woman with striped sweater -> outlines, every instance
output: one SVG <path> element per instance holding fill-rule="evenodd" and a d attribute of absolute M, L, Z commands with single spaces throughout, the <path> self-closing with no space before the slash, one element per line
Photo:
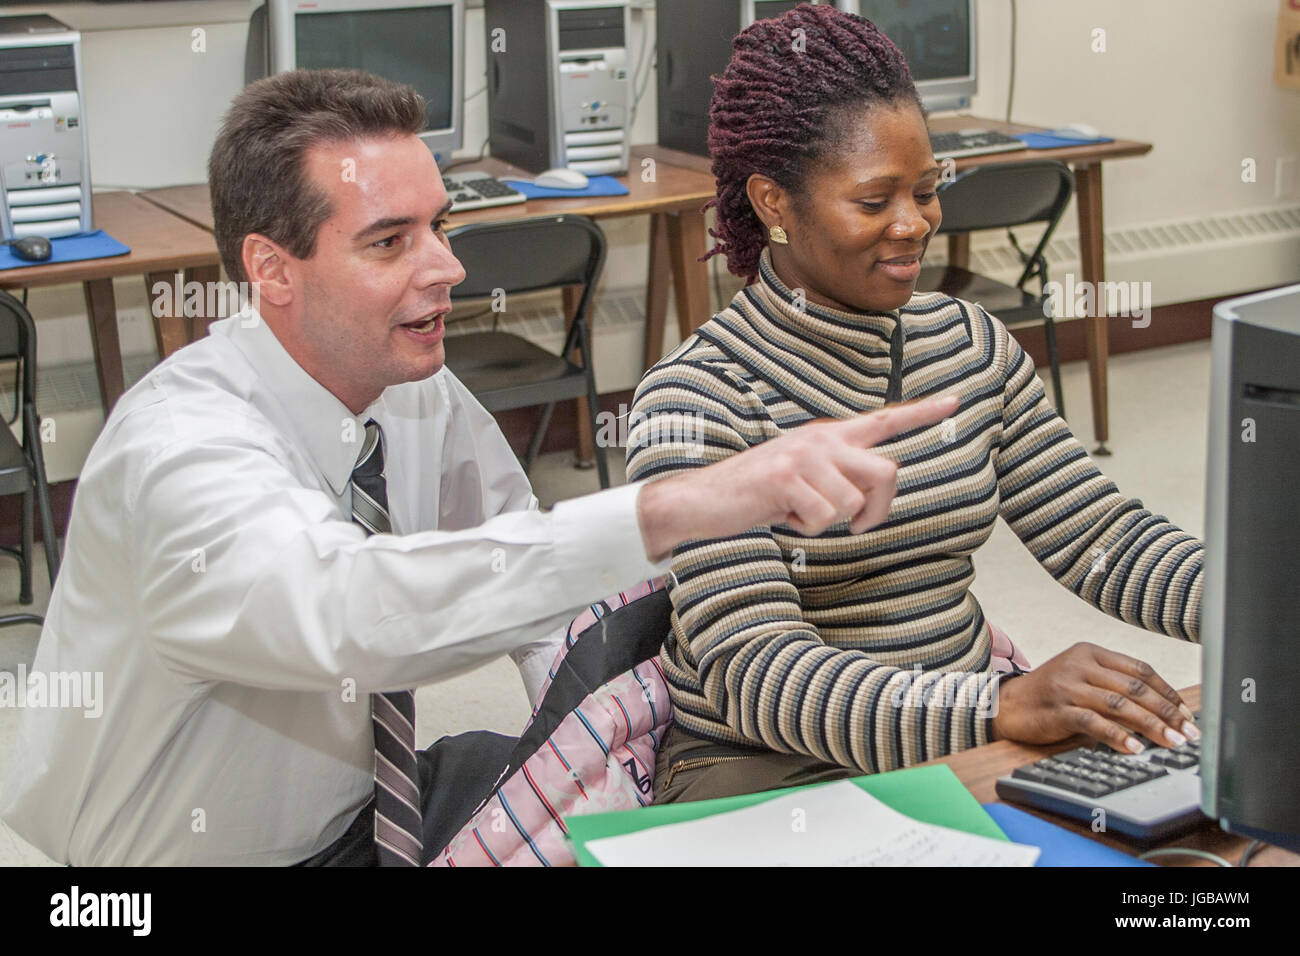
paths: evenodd
<path fill-rule="evenodd" d="M 1123 495 L 1101 474 L 1048 401 L 1030 360 L 998 320 L 973 303 L 914 291 L 922 255 L 941 222 L 938 177 L 922 107 L 901 52 L 867 21 L 826 6 L 802 6 L 778 19 L 759 21 L 736 38 L 731 63 L 715 81 L 709 144 L 718 185 L 716 238 L 732 272 L 751 280 L 732 303 L 649 372 L 637 390 L 628 453 L 629 480 L 661 478 L 722 459 L 817 419 L 846 417 L 894 402 L 955 393 L 961 404 L 949 420 L 895 436 L 875 451 L 897 463 L 897 493 L 885 521 L 861 534 L 842 524 L 809 538 L 782 524 L 757 527 L 735 538 L 690 541 L 673 552 L 672 626 L 660 658 L 673 694 L 675 723 L 658 752 L 657 801 L 705 798 L 903 767 L 1000 738 L 1046 744 L 1082 731 L 1119 749 L 1140 750 L 1134 731 L 1161 745 L 1177 745 L 1198 734 L 1178 694 L 1144 662 L 1088 644 L 1078 644 L 1013 681 L 992 669 L 992 632 L 972 593 L 972 553 L 990 536 L 999 513 L 1048 572 L 1094 607 L 1130 623 L 1185 640 L 1198 638 L 1203 548 L 1198 540 Z M 861 494 L 827 475 L 827 496 Z"/>

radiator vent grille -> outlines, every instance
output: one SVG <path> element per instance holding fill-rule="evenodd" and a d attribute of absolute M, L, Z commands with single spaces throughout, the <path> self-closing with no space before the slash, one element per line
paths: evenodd
<path fill-rule="evenodd" d="M 1128 258 L 1172 255 L 1226 244 L 1300 237 L 1300 206 L 1183 219 L 1107 231 L 1105 240 L 1106 262 L 1121 262 Z M 998 246 L 971 250 L 971 268 L 978 272 L 992 274 L 1008 271 L 1020 271 L 1022 265 L 1014 249 L 1004 238 Z M 1077 237 L 1055 237 L 1048 245 L 1046 252 L 1048 263 L 1078 263 L 1082 257 Z M 1022 247 L 1028 251 L 1041 233 L 1028 228 L 1015 231 Z M 946 245 L 942 242 L 934 242 L 926 261 L 942 262 L 946 260 Z"/>

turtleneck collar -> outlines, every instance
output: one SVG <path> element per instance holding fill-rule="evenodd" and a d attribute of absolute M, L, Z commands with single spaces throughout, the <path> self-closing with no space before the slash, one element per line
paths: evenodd
<path fill-rule="evenodd" d="M 899 321 L 899 310 L 856 312 L 843 311 L 802 300 L 778 278 L 771 264 L 770 249 L 765 248 L 760 256 L 758 278 L 744 291 L 754 298 L 765 316 L 783 329 L 815 344 L 844 355 L 889 353 L 893 336 Z"/>

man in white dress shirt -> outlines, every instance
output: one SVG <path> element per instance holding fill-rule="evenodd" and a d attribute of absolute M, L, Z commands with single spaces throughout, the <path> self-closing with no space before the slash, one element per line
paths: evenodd
<path fill-rule="evenodd" d="M 526 478 L 493 420 L 443 364 L 442 334 L 452 287 L 465 276 L 441 231 L 450 206 L 432 155 L 414 134 L 425 125 L 422 105 L 414 90 L 351 71 L 298 71 L 254 83 L 236 99 L 214 147 L 209 169 L 217 240 L 229 275 L 258 289 L 260 307 L 214 324 L 210 335 L 160 364 L 118 401 L 85 463 L 33 673 L 103 673 L 102 713 L 27 707 L 0 796 L 0 814 L 17 832 L 55 860 L 77 865 L 374 862 L 375 739 L 370 697 L 445 678 L 510 652 L 528 677 L 550 657 L 529 661 L 530 647 L 593 600 L 660 573 L 674 546 L 691 538 L 724 536 L 779 519 L 816 532 L 847 518 L 860 530 L 883 520 L 893 494 L 894 465 L 867 449 L 895 433 L 937 421 L 956 407 L 946 398 L 808 429 L 678 479 L 612 489 L 539 511 Z M 352 520 L 351 478 L 371 419 L 381 428 L 391 533 L 370 534 Z M 484 782 L 440 772 L 436 789 L 467 817 L 503 763 Z M 423 785 L 431 780 L 429 754 L 420 754 Z M 426 817 L 442 805 L 421 791 Z"/>

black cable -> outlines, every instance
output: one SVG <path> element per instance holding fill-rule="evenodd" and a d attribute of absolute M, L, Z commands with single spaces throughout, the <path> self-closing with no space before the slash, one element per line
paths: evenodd
<path fill-rule="evenodd" d="M 640 86 L 639 90 L 634 87 L 634 100 L 632 108 L 629 115 L 629 130 L 635 121 L 637 109 L 648 87 L 652 70 L 648 68 Z M 657 52 L 651 51 L 650 61 L 652 67 L 657 67 Z"/>
<path fill-rule="evenodd" d="M 1239 867 L 1246 867 L 1251 857 L 1266 845 L 1262 840 L 1254 839 L 1245 849 L 1237 865 Z"/>
<path fill-rule="evenodd" d="M 442 173 L 445 174 L 455 167 L 481 162 L 485 158 L 488 145 L 490 141 L 490 136 L 484 140 L 476 157 L 461 159 L 442 167 Z"/>
<path fill-rule="evenodd" d="M 722 257 L 718 256 L 714 256 L 711 261 L 711 272 L 713 283 L 713 287 L 716 303 L 713 312 L 716 313 L 721 311 L 725 306 L 720 280 L 720 274 L 718 270 L 718 260 Z"/>
<path fill-rule="evenodd" d="M 628 126 L 629 130 L 635 122 L 637 111 L 645 85 L 639 82 L 642 71 L 648 61 L 647 56 L 647 48 L 648 28 L 645 21 L 649 11 L 642 10 L 641 40 L 637 56 L 637 64 L 632 73 L 630 87 L 634 97 L 629 113 Z M 650 71 L 646 68 L 645 77 L 647 84 Z M 638 86 L 642 86 L 639 93 Z"/>
<path fill-rule="evenodd" d="M 1010 62 L 1008 95 L 1006 111 L 1006 122 L 1011 122 L 1015 83 L 1016 45 L 1016 0 L 1010 0 L 1011 25 L 1010 30 Z"/>

